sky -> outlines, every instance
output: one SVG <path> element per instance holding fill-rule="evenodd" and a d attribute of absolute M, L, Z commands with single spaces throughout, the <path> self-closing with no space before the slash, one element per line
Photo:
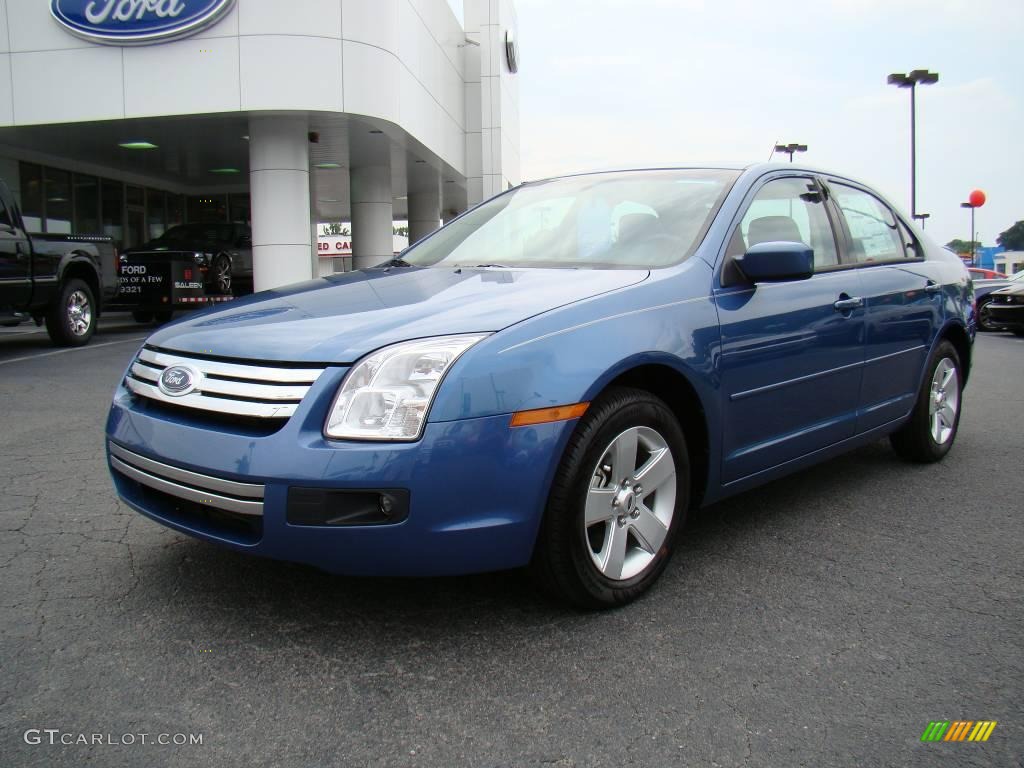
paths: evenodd
<path fill-rule="evenodd" d="M 925 227 L 941 243 L 970 236 L 970 214 L 959 206 L 976 187 L 985 191 L 989 201 L 976 212 L 976 228 L 983 245 L 994 245 L 997 234 L 1024 218 L 1024 0 L 589 0 L 515 0 L 518 17 L 521 150 L 524 180 L 594 168 L 674 162 L 767 161 L 775 142 L 808 144 L 810 150 L 798 160 L 863 180 L 910 213 L 910 93 L 886 84 L 887 74 L 926 68 L 941 74 L 938 84 L 917 88 L 917 211 L 932 214 Z"/>

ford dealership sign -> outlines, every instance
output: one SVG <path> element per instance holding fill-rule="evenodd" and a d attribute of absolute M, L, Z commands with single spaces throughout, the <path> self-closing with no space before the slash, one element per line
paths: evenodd
<path fill-rule="evenodd" d="M 193 34 L 216 20 L 233 5 L 234 0 L 51 0 L 51 13 L 60 24 L 74 34 L 97 43 L 117 45 L 137 45 L 172 40 Z"/>

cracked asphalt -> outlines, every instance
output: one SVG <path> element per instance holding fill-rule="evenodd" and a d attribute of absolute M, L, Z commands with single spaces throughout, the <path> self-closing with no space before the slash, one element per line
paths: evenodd
<path fill-rule="evenodd" d="M 138 344 L 139 327 L 125 324 L 107 327 L 88 349 L 54 354 L 42 335 L 0 337 L 0 755 L 2 766 L 716 766 L 1021 766 L 1024 753 L 1024 565 L 1024 471 L 1024 341 L 1007 334 L 980 335 L 957 445 L 943 463 L 926 467 L 900 463 L 884 441 L 716 506 L 691 523 L 675 559 L 656 588 L 642 601 L 613 613 L 581 614 L 548 604 L 516 573 L 421 581 L 345 579 L 302 567 L 250 558 L 185 538 L 142 518 L 116 501 L 104 466 L 102 427 L 111 391 Z M 920 743 L 929 720 L 998 720 L 988 743 Z M 134 744 L 25 743 L 28 729 L 50 729 Z M 202 734 L 202 745 L 140 744 L 142 734 Z"/>

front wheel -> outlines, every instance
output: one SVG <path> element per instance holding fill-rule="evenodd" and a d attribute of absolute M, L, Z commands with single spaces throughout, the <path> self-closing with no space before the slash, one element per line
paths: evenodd
<path fill-rule="evenodd" d="M 79 279 L 69 279 L 60 289 L 58 299 L 48 308 L 45 320 L 47 331 L 52 341 L 59 346 L 81 346 L 88 343 L 95 331 L 97 318 L 95 301 L 92 290 L 87 283 Z"/>
<path fill-rule="evenodd" d="M 890 437 L 891 444 L 898 454 L 907 460 L 926 463 L 938 461 L 948 453 L 955 439 L 961 414 L 963 377 L 958 354 L 950 342 L 945 340 L 939 344 L 930 358 L 926 374 L 909 421 Z"/>
<path fill-rule="evenodd" d="M 683 524 L 689 500 L 690 474 L 686 441 L 674 414 L 662 400 L 641 390 L 614 387 L 592 403 L 570 439 L 558 469 L 543 518 L 531 568 L 538 585 L 556 597 L 584 608 L 607 608 L 623 605 L 637 598 L 656 581 L 668 562 L 676 535 Z"/>

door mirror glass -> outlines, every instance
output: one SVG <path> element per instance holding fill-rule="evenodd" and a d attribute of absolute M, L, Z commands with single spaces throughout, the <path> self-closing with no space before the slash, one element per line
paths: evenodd
<path fill-rule="evenodd" d="M 770 241 L 753 245 L 741 256 L 735 257 L 735 263 L 743 275 L 750 282 L 769 282 L 808 279 L 814 274 L 814 250 L 802 242 L 788 241 Z"/>

